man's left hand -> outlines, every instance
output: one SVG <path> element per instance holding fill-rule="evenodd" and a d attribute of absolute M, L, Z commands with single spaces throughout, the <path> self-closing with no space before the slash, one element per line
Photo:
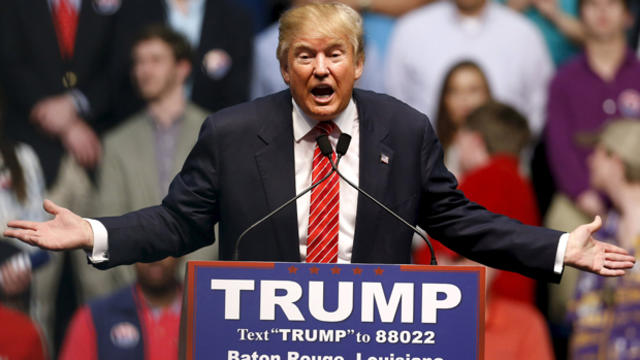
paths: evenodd
<path fill-rule="evenodd" d="M 564 264 L 580 269 L 604 276 L 621 276 L 625 274 L 625 270 L 633 267 L 635 263 L 635 258 L 629 254 L 626 250 L 617 246 L 599 241 L 593 238 L 593 234 L 602 226 L 602 221 L 600 217 L 596 216 L 593 222 L 579 226 L 570 233 L 564 259 Z"/>

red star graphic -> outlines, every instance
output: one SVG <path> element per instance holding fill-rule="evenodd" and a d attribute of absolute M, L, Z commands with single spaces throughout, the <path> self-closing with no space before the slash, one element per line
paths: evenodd
<path fill-rule="evenodd" d="M 331 273 L 334 274 L 340 274 L 341 269 L 340 268 L 336 266 L 337 267 L 333 267 L 331 270 Z"/>
<path fill-rule="evenodd" d="M 314 266 L 314 267 L 309 268 L 311 274 L 315 274 L 317 275 L 319 271 L 319 268 Z"/>
<path fill-rule="evenodd" d="M 298 268 L 294 266 L 290 266 L 288 269 L 290 274 L 296 274 L 298 269 Z"/>
<path fill-rule="evenodd" d="M 382 275 L 384 271 L 384 270 L 379 267 L 375 269 L 375 274 L 378 275 Z"/>
<path fill-rule="evenodd" d="M 354 268 L 353 271 L 354 275 L 361 275 L 362 273 L 362 269 L 358 267 Z"/>

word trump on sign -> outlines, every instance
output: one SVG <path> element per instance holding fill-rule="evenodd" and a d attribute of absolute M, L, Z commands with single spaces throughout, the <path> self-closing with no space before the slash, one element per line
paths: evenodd
<path fill-rule="evenodd" d="M 241 309 L 241 297 L 259 295 L 259 320 L 276 320 L 276 308 L 279 308 L 289 321 L 306 321 L 299 306 L 307 306 L 309 315 L 318 321 L 330 323 L 341 322 L 349 318 L 354 312 L 354 281 L 340 281 L 337 285 L 337 307 L 333 310 L 325 310 L 325 284 L 321 281 L 308 281 L 305 288 L 298 282 L 283 280 L 260 280 L 256 291 L 256 281 L 248 279 L 215 279 L 211 280 L 211 291 L 224 291 L 224 320 L 240 320 L 243 313 Z M 460 288 L 453 284 L 441 283 L 394 283 L 389 296 L 385 295 L 383 284 L 379 282 L 358 282 L 360 294 L 360 321 L 364 323 L 374 322 L 376 311 L 381 323 L 392 323 L 399 311 L 400 323 L 413 323 L 416 286 L 421 293 L 420 312 L 420 323 L 436 324 L 438 311 L 453 309 L 462 302 L 462 293 Z M 297 304 L 307 290 L 308 304 Z"/>
<path fill-rule="evenodd" d="M 484 359 L 484 267 L 468 267 L 377 264 L 331 264 L 268 262 L 220 262 L 189 262 L 182 334 L 183 353 L 186 360 L 214 359 L 239 360 L 423 360 Z"/>

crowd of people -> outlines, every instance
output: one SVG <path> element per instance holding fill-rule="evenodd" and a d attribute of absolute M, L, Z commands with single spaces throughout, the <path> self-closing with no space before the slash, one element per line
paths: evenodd
<path fill-rule="evenodd" d="M 605 219 L 598 238 L 623 247 L 633 254 L 640 245 L 640 71 L 639 53 L 640 5 L 631 0 L 341 0 L 362 14 L 366 41 L 363 73 L 355 87 L 391 95 L 428 116 L 441 141 L 446 167 L 455 175 L 465 196 L 488 209 L 528 224 L 568 231 L 598 215 Z M 86 217 L 112 216 L 160 203 L 195 143 L 204 120 L 211 112 L 287 89 L 276 52 L 278 45 L 278 14 L 284 9 L 305 4 L 310 0 L 275 1 L 179 0 L 5 0 L 0 3 L 0 224 L 15 219 L 39 221 L 50 217 L 41 207 L 45 198 Z M 87 266 L 87 254 L 82 250 L 48 253 L 12 239 L 0 239 L 0 359 L 111 359 L 125 353 L 136 358 L 176 358 L 184 261 L 218 259 L 217 243 L 180 258 L 103 270 Z M 489 270 L 485 356 L 489 359 L 640 359 L 640 334 L 634 312 L 638 311 L 638 272 L 633 269 L 622 278 L 607 279 L 566 269 L 559 285 L 547 285 L 508 271 Z M 440 264 L 466 264 L 470 261 L 434 241 Z M 413 262 L 429 264 L 427 247 L 415 242 Z M 49 214 L 60 210 L 48 202 Z"/>

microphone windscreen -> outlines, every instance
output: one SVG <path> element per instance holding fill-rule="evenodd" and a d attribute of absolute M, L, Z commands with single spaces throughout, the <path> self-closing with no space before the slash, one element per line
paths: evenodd
<path fill-rule="evenodd" d="M 316 138 L 317 143 L 319 148 L 321 152 L 324 156 L 329 156 L 332 154 L 333 150 L 327 135 L 326 134 L 322 134 Z"/>
<path fill-rule="evenodd" d="M 351 136 L 345 133 L 341 133 L 338 140 L 337 144 L 336 149 L 337 154 L 341 156 L 345 155 L 349 147 L 351 139 Z"/>

